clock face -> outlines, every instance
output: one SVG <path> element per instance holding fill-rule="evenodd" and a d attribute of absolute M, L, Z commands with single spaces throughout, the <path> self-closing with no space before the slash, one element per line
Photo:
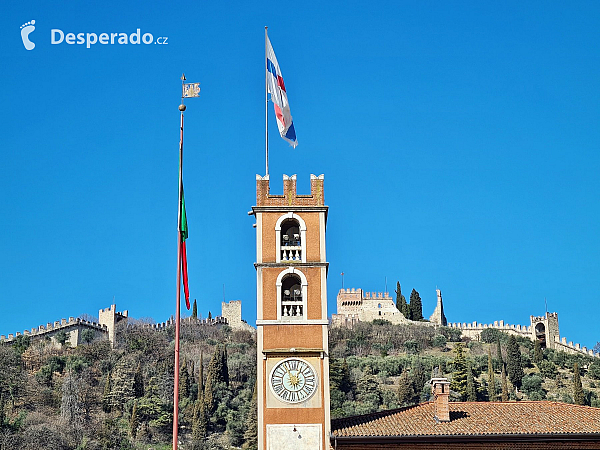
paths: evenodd
<path fill-rule="evenodd" d="M 297 358 L 288 358 L 279 362 L 273 369 L 270 376 L 270 387 L 273 394 L 281 400 L 290 403 L 297 403 L 305 401 L 313 395 L 316 390 L 317 384 L 317 378 L 316 373 L 312 366 L 305 360 Z"/>

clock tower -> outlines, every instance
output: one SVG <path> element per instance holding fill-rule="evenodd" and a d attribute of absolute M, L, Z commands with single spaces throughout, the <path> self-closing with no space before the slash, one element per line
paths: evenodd
<path fill-rule="evenodd" d="M 257 201 L 251 212 L 256 218 L 257 324 L 257 366 L 258 450 L 327 450 L 330 431 L 327 290 L 326 280 L 328 267 L 325 250 L 325 232 L 328 207 L 324 205 L 323 186 L 324 176 L 311 175 L 311 195 L 296 195 L 296 175 L 283 176 L 284 195 L 271 195 L 269 189 L 269 176 L 256 176 Z"/>

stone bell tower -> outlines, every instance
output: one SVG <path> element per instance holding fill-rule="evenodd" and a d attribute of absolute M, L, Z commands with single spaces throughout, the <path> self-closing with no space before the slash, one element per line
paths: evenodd
<path fill-rule="evenodd" d="M 328 207 L 324 205 L 323 186 L 324 176 L 311 175 L 311 195 L 296 195 L 296 175 L 283 176 L 284 195 L 271 195 L 269 189 L 269 176 L 256 176 L 257 201 L 251 212 L 256 218 L 257 249 L 255 266 L 257 273 L 257 395 L 258 405 L 258 450 L 323 450 L 327 448 L 330 431 L 327 296 L 327 269 L 325 246 L 325 232 Z"/>

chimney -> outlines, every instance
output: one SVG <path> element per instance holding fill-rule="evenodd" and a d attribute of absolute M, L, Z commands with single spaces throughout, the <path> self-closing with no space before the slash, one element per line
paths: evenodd
<path fill-rule="evenodd" d="M 441 422 L 450 422 L 449 407 L 449 398 L 450 384 L 447 378 L 432 378 L 431 383 L 434 396 L 434 402 L 435 418 Z"/>

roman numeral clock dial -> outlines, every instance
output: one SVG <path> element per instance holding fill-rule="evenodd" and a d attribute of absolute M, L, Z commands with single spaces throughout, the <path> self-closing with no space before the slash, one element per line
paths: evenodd
<path fill-rule="evenodd" d="M 316 373 L 312 366 L 306 361 L 299 358 L 287 358 L 278 363 L 271 372 L 270 381 L 270 386 L 271 390 L 276 397 L 284 402 L 293 403 L 299 403 L 308 399 L 315 393 L 317 385 L 317 378 Z"/>

